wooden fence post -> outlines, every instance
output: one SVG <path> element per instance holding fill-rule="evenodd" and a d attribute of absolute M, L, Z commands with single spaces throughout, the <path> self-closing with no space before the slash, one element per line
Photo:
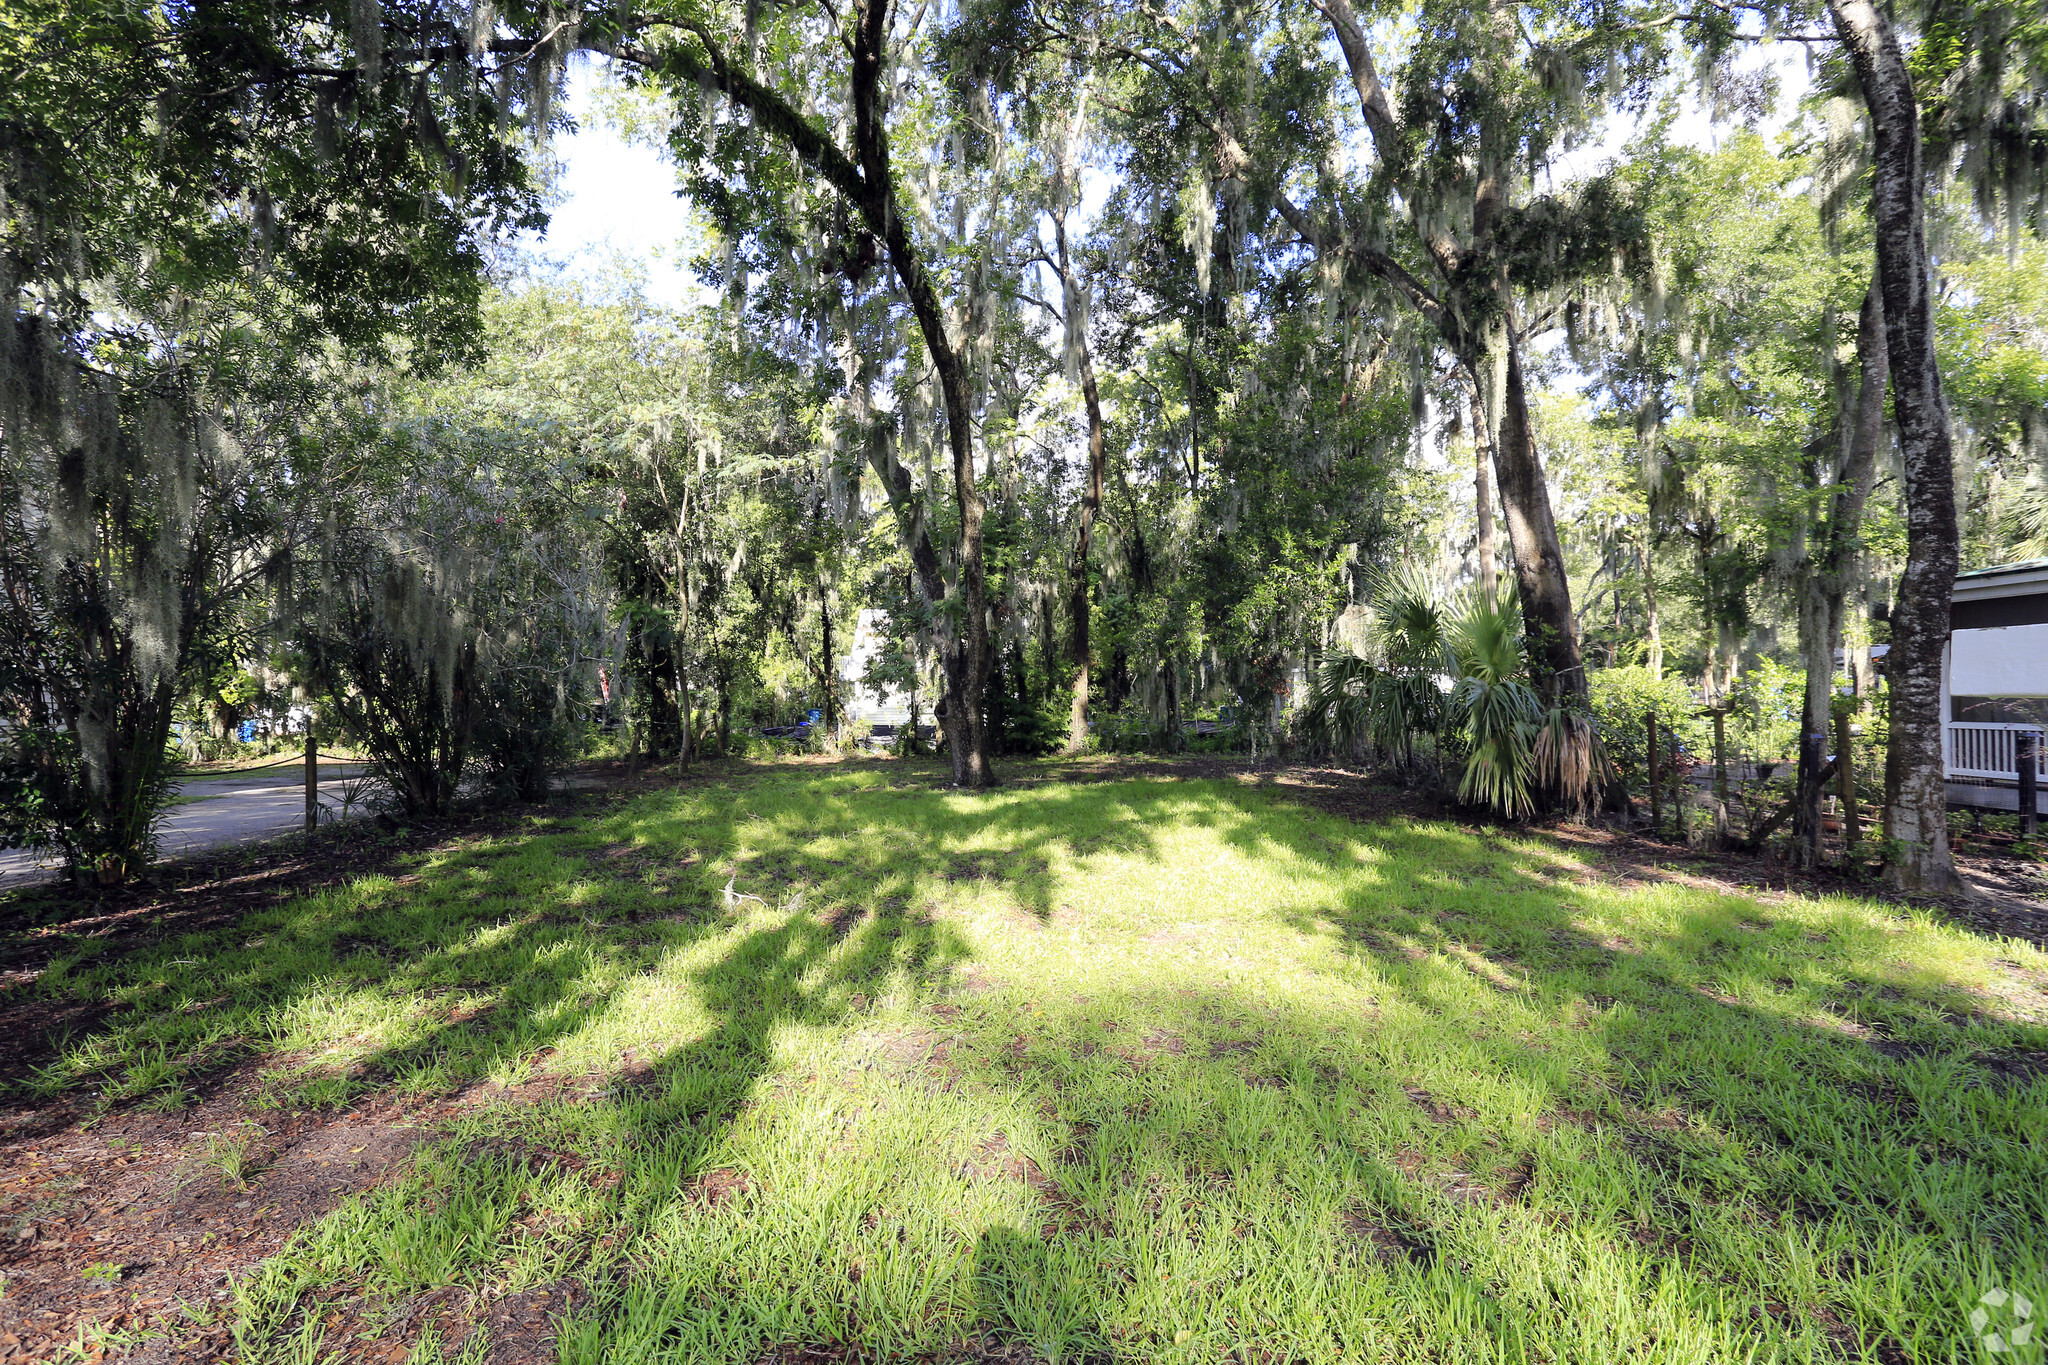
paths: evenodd
<path fill-rule="evenodd" d="M 2041 732 L 2033 730 L 2020 730 L 2015 735 L 2016 741 L 2020 827 L 2022 836 L 2030 841 L 2038 834 L 2038 769 L 2041 744 Z"/>
<path fill-rule="evenodd" d="M 1725 750 L 1725 709 L 1716 708 L 1712 713 L 1714 732 L 1716 775 L 1716 799 L 1725 804 L 1728 799 L 1728 783 Z"/>
<path fill-rule="evenodd" d="M 1645 715 L 1647 736 L 1648 776 L 1653 831 L 1658 837 L 1662 836 L 1660 767 L 1657 719 L 1653 711 Z"/>
<path fill-rule="evenodd" d="M 318 817 L 317 789 L 318 785 L 317 766 L 317 746 L 309 716 L 305 738 L 304 761 L 305 812 L 303 825 L 309 835 L 316 829 Z"/>

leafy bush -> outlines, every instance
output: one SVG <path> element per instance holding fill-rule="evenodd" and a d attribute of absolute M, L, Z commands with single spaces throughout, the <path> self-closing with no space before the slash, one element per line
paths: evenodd
<path fill-rule="evenodd" d="M 1070 700 L 1056 695 L 1026 707 L 1009 710 L 1002 740 L 1005 752 L 1018 755 L 1043 756 L 1058 752 L 1065 747 L 1070 717 Z"/>
<path fill-rule="evenodd" d="M 1515 594 L 1465 594 L 1449 602 L 1417 571 L 1384 576 L 1375 587 L 1374 615 L 1364 643 L 1370 659 L 1346 653 L 1320 663 L 1299 719 L 1304 740 L 1340 749 L 1368 744 L 1411 770 L 1418 766 L 1417 740 L 1437 763 L 1463 757 L 1458 799 L 1488 806 L 1511 820 L 1533 814 L 1543 799 L 1585 808 L 1611 771 L 1605 750 L 1589 717 L 1556 704 L 1547 705 L 1530 683 Z M 1437 683 L 1446 674 L 1454 680 L 1447 697 Z"/>
<path fill-rule="evenodd" d="M 156 765 L 131 778 L 125 803 L 111 798 L 105 786 L 95 783 L 73 731 L 10 725 L 0 728 L 0 846 L 61 853 L 72 876 L 95 875 L 104 882 L 118 881 L 154 857 L 160 830 L 180 764 L 176 750 L 167 750 Z"/>
<path fill-rule="evenodd" d="M 1765 658 L 1756 668 L 1741 673 L 1729 697 L 1728 742 L 1734 750 L 1764 761 L 1785 761 L 1796 757 L 1805 678 L 1803 673 Z"/>
<path fill-rule="evenodd" d="M 1450 697 L 1455 722 L 1471 751 L 1457 791 L 1460 801 L 1488 805 L 1511 820 L 1534 813 L 1535 747 L 1544 717 L 1543 702 L 1525 680 L 1518 611 L 1511 594 L 1496 601 L 1477 598 L 1452 622 L 1451 647 L 1461 675 Z"/>
<path fill-rule="evenodd" d="M 578 750 L 581 728 L 571 712 L 558 681 L 536 668 L 502 668 L 479 689 L 479 704 L 471 751 L 481 770 L 485 793 L 499 799 L 536 803 L 546 801 L 552 779 Z"/>
<path fill-rule="evenodd" d="M 1402 768 L 1415 767 L 1417 736 L 1444 734 L 1451 712 L 1437 677 L 1455 672 L 1458 664 L 1447 635 L 1458 624 L 1432 581 L 1413 567 L 1380 578 L 1373 586 L 1373 607 L 1362 641 L 1366 656 L 1345 653 L 1326 658 L 1317 669 L 1300 713 L 1303 737 L 1313 744 L 1354 751 L 1367 746 L 1389 756 Z"/>
<path fill-rule="evenodd" d="M 1600 670 L 1589 674 L 1588 689 L 1594 719 L 1610 757 L 1627 780 L 1638 783 L 1647 779 L 1647 715 L 1654 712 L 1661 732 L 1668 730 L 1682 751 L 1707 762 L 1712 758 L 1712 720 L 1696 715 L 1699 705 L 1687 684 L 1677 676 L 1654 677 L 1647 667 L 1635 666 Z M 1669 756 L 1672 748 L 1667 741 L 1663 751 Z"/>
<path fill-rule="evenodd" d="M 460 611 L 419 566 L 352 546 L 357 552 L 330 574 L 321 612 L 299 623 L 299 644 L 308 685 L 327 699 L 346 736 L 362 747 L 408 817 L 446 815 L 460 783 L 474 733 L 480 679 L 475 635 L 462 626 Z"/>

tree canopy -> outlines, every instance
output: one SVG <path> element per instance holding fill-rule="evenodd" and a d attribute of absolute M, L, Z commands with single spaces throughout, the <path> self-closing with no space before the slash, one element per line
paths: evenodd
<path fill-rule="evenodd" d="M 993 786 L 1004 753 L 1197 744 L 1380 761 L 1500 813 L 1629 807 L 1644 732 L 1605 701 L 1689 685 L 1693 708 L 1749 709 L 1757 760 L 1793 764 L 1796 841 L 1817 858 L 1824 739 L 1845 682 L 1864 706 L 1885 644 L 1893 865 L 1930 885 L 1943 876 L 1939 662 L 1954 567 L 2048 552 L 2046 27 L 2022 6 L 1741 6 L 1284 3 L 795 4 L 31 3 L 0 17 L 0 265 L 14 308 L 0 346 L 3 833 L 115 881 L 147 863 L 176 728 L 257 703 L 309 706 L 373 755 L 407 812 L 431 816 L 480 788 L 534 800 L 566 759 L 597 744 L 676 763 L 813 730 L 851 745 L 877 689 L 912 699 L 903 749 L 932 721 L 959 785 Z M 544 229 L 570 62 L 607 79 L 702 224 L 701 305 L 655 307 L 631 275 L 577 285 L 524 258 L 518 234 Z M 1796 752 L 1769 752 L 1759 687 L 1796 669 Z M 1789 41 L 1812 52 L 1806 94 L 1788 104 L 1759 55 Z"/>

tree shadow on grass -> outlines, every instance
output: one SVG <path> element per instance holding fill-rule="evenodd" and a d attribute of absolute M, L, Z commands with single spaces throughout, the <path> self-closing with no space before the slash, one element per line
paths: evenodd
<path fill-rule="evenodd" d="M 1900 1063 L 1816 1016 L 1852 980 L 1897 992 L 1862 1013 L 1929 1030 L 1941 974 L 1900 965 L 1880 916 L 1688 896 L 1615 929 L 1618 902 L 1535 842 L 1499 843 L 1441 824 L 1364 827 L 1306 816 L 1235 784 L 1140 783 L 991 795 L 886 790 L 859 772 L 737 793 L 661 798 L 548 839 L 450 850 L 403 883 L 321 898 L 275 920 L 258 947 L 169 945 L 164 958 L 198 957 L 189 989 L 130 980 L 134 1029 L 214 990 L 256 1003 L 241 1025 L 338 1037 L 364 1002 L 484 998 L 349 1055 L 359 1088 L 439 1068 L 451 1083 L 545 1071 L 624 1074 L 602 1100 L 537 1106 L 506 1090 L 506 1123 L 585 1149 L 620 1173 L 609 1215 L 636 1249 L 590 1271 L 601 1292 L 576 1329 L 600 1359 L 740 1358 L 778 1342 L 868 1344 L 883 1355 L 1024 1346 L 1056 1358 L 1268 1351 L 1288 1358 L 1440 1347 L 1464 1331 L 1513 1336 L 1514 1320 L 1585 1313 L 1530 1296 L 1505 1258 L 1551 1251 L 1546 1219 L 1649 1240 L 1638 1259 L 1685 1261 L 1678 1248 L 1787 1209 L 1810 1226 L 1841 1220 L 1858 1248 L 1876 1247 L 1885 1221 L 1907 1235 L 2031 1245 L 2029 1197 L 2010 1178 L 2034 1100 L 1944 1095 L 1971 1043 Z M 1229 873 L 1194 929 L 1151 923 L 1115 883 L 1079 912 L 1064 907 L 1069 880 L 1165 865 L 1172 830 L 1199 830 L 1299 893 L 1241 912 L 1294 937 L 1232 966 Z M 1002 948 L 956 912 L 1010 905 L 1020 943 L 1073 941 L 1071 967 L 1017 951 L 1009 982 L 980 996 L 961 992 L 959 970 Z M 1909 1330 L 1884 1321 L 1848 1270 L 1822 1279 L 1860 1340 Z M 1726 1254 L 1686 1273 L 1761 1306 L 1770 1297 Z M 1130 957 L 1128 977 L 1081 995 L 1069 984 L 1115 953 Z M 1925 1142 L 1962 1178 L 1915 1194 Z M 1916 1270 L 1920 1308 L 1961 1270 Z M 1809 1326 L 1744 1327 L 1757 1339 L 1806 1341 Z"/>
<path fill-rule="evenodd" d="M 1252 1006 L 1258 991 L 1176 989 L 986 1007 L 963 1055 L 998 1087 L 1050 1086 L 1074 1159 L 1044 1154 L 1013 1176 L 1048 1219 L 1043 1228 L 995 1223 L 977 1238 L 973 1275 L 986 1291 L 958 1331 L 991 1328 L 1063 1359 L 1143 1343 L 1141 1353 L 1181 1346 L 1180 1331 L 1285 1351 L 1289 1334 L 1246 1304 L 1240 1325 L 1161 1328 L 1139 1306 L 1114 1323 L 1099 1307 L 1125 1294 L 1117 1274 L 1078 1273 L 1064 1292 L 1050 1267 L 1089 1261 L 1099 1228 L 1167 1218 L 1175 1195 L 1199 1207 L 1204 1181 L 1231 1189 L 1271 1186 L 1256 1137 L 1281 1109 L 1317 1135 L 1324 1159 L 1349 1150 L 1342 1186 L 1362 1203 L 1322 1211 L 1334 1263 L 1348 1255 L 1428 1278 L 1508 1339 L 1516 1331 L 1469 1260 L 1437 1256 L 1431 1226 L 1503 1215 L 1541 1181 L 1563 1179 L 1538 1159 L 1552 1127 L 1577 1129 L 1623 1165 L 1664 1230 L 1637 1219 L 1629 1227 L 1679 1246 L 1719 1206 L 1753 1217 L 1778 1193 L 1794 1192 L 1808 1221 L 1834 1216 L 1825 1195 L 1843 1171 L 1802 1181 L 1798 1156 L 1750 1150 L 1741 1125 L 1769 1112 L 1818 1148 L 1836 1118 L 1865 1100 L 1844 1084 L 1837 1107 L 1811 1102 L 1815 1077 L 1784 1063 L 1785 1040 L 1803 1038 L 1817 1060 L 1843 1059 L 1854 1076 L 1876 1060 L 1825 1028 L 1699 988 L 1683 968 L 1691 958 L 1725 958 L 1759 922 L 1752 898 L 1724 895 L 1642 939 L 1643 980 L 1611 981 L 1618 950 L 1584 920 L 1615 907 L 1558 880 L 1547 855 L 1496 847 L 1454 829 L 1402 830 L 1412 865 L 1352 893 L 1329 913 L 1296 916 L 1299 933 L 1340 939 L 1344 957 L 1373 968 L 1382 1011 L 1409 1013 L 1410 1036 L 1371 1056 L 1346 1055 L 1327 1038 L 1348 1024 L 1335 1010 Z M 1026 847 L 1055 830 L 1066 850 L 1108 847 L 1118 856 L 1158 857 L 1145 832 L 1175 822 L 1213 828 L 1266 863 L 1291 859 L 1313 874 L 1356 873 L 1362 833 L 1292 825 L 1257 798 L 1225 788 L 1192 813 L 1185 792 L 1132 787 L 1110 793 L 1114 813 L 1093 812 L 1087 826 L 1008 813 L 978 826 Z M 1633 1027 L 1596 989 L 1604 984 L 1656 995 L 1643 1010 L 1682 1004 L 1689 1013 L 1677 1033 Z M 875 1342 L 905 1329 L 830 1311 L 809 1320 L 809 1340 Z M 2012 1226 L 2021 1208 L 1982 1189 L 1956 1197 L 1964 1221 Z M 1102 1030 L 1120 1015 L 1161 1020 L 1149 1037 L 1106 1040 Z M 1165 1161 L 1147 1146 L 1167 1136 L 1152 1120 L 1177 1106 L 1185 1115 Z M 1514 1002 L 1532 1028 L 1507 1029 L 1492 1018 L 1496 996 Z M 870 815 L 907 846 L 929 831 Z M 1365 1147 L 1350 1122 L 1362 1106 L 1376 1113 Z M 1910 1128 L 1883 1144 L 1887 1161 L 1914 1145 Z M 1542 1033 L 1577 1038 L 1560 1065 Z M 1513 913 L 1473 901 L 1482 881 Z M 1414 1017 L 1447 1022 L 1427 1039 L 1414 1036 Z M 1786 1330 L 1799 1341 L 1826 1328 L 1819 1320 Z M 1218 1031 L 1218 1020 L 1253 1020 L 1255 1028 Z M 1483 1085 L 1441 1073 L 1467 1067 Z"/>

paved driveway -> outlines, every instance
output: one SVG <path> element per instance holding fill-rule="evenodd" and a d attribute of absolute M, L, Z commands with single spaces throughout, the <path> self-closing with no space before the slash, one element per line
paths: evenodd
<path fill-rule="evenodd" d="M 187 779 L 178 791 L 181 803 L 168 810 L 159 846 L 163 857 L 175 857 L 204 848 L 261 840 L 304 827 L 304 773 L 302 761 L 283 766 L 241 773 Z M 41 862 L 24 849 L 0 850 L 0 889 L 56 874 L 58 861 Z M 320 799 L 324 820 L 340 817 L 342 782 L 363 773 L 363 765 L 320 765 Z"/>

